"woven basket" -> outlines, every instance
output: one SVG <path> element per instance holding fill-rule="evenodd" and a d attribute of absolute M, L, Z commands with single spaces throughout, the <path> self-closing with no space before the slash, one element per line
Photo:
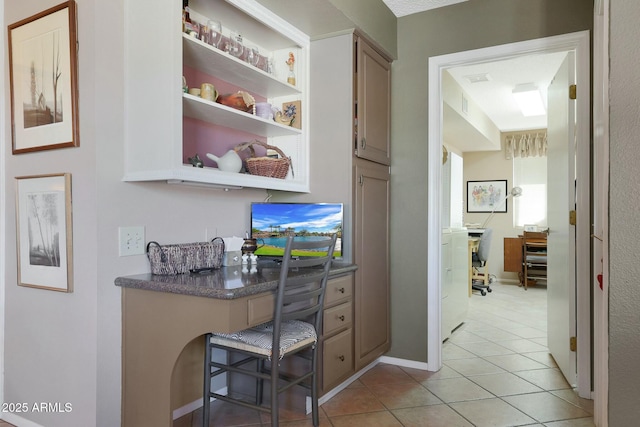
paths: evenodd
<path fill-rule="evenodd" d="M 234 149 L 238 152 L 248 148 L 250 150 L 251 156 L 245 160 L 246 164 L 246 168 L 249 174 L 275 178 L 283 179 L 287 176 L 291 162 L 290 158 L 285 155 L 278 147 L 269 145 L 263 142 L 255 140 L 257 141 L 247 142 L 239 145 Z M 280 156 L 280 158 L 264 157 L 256 157 L 254 145 L 258 145 L 267 149 L 271 149 L 277 152 Z"/>
<path fill-rule="evenodd" d="M 195 272 L 202 270 L 218 269 L 222 266 L 222 262 L 225 249 L 224 244 L 224 239 L 217 237 L 208 242 L 203 242 L 176 244 L 161 245 L 155 241 L 150 241 L 147 245 L 147 256 L 150 262 L 151 270 L 151 274 L 166 275 L 184 274 L 190 271 Z"/>

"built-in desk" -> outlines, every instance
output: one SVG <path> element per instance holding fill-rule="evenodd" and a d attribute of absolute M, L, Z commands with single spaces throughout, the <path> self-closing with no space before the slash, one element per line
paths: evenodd
<path fill-rule="evenodd" d="M 122 287 L 122 426 L 127 427 L 171 427 L 173 423 L 171 409 L 171 378 L 176 361 L 187 344 L 195 338 L 209 332 L 227 332 L 239 330 L 271 320 L 273 312 L 274 291 L 277 287 L 280 271 L 276 263 L 260 263 L 253 272 L 243 267 L 225 267 L 206 274 L 167 276 L 144 274 L 116 278 L 115 285 Z M 357 269 L 353 264 L 334 262 L 331 271 L 332 277 L 349 274 Z M 306 270 L 300 269 L 299 274 L 304 275 Z"/>

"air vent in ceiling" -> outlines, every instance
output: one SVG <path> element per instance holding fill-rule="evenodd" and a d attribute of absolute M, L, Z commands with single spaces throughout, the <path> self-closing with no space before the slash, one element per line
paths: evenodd
<path fill-rule="evenodd" d="M 491 80 L 491 77 L 487 74 L 489 73 L 478 73 L 480 74 L 476 74 L 464 76 L 464 78 L 468 80 L 471 84 L 475 83 L 486 82 Z"/>

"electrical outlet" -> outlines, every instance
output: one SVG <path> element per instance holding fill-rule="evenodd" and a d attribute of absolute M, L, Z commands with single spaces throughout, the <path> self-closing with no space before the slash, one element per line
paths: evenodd
<path fill-rule="evenodd" d="M 119 233 L 119 256 L 141 255 L 145 253 L 145 239 L 144 226 L 132 226 L 130 227 L 119 227 L 118 231 Z"/>

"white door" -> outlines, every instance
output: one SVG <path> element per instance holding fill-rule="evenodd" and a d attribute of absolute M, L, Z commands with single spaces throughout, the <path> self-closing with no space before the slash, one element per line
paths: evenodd
<path fill-rule="evenodd" d="M 571 100 L 569 94 L 569 86 L 575 84 L 575 53 L 569 52 L 548 89 L 548 137 L 547 176 L 548 180 L 547 201 L 549 233 L 548 237 L 547 308 L 548 348 L 566 379 L 573 387 L 576 383 L 576 352 L 570 350 L 570 338 L 576 336 L 575 228 L 569 224 L 569 213 L 575 209 L 575 185 L 576 181 L 575 166 L 575 100 Z"/>

